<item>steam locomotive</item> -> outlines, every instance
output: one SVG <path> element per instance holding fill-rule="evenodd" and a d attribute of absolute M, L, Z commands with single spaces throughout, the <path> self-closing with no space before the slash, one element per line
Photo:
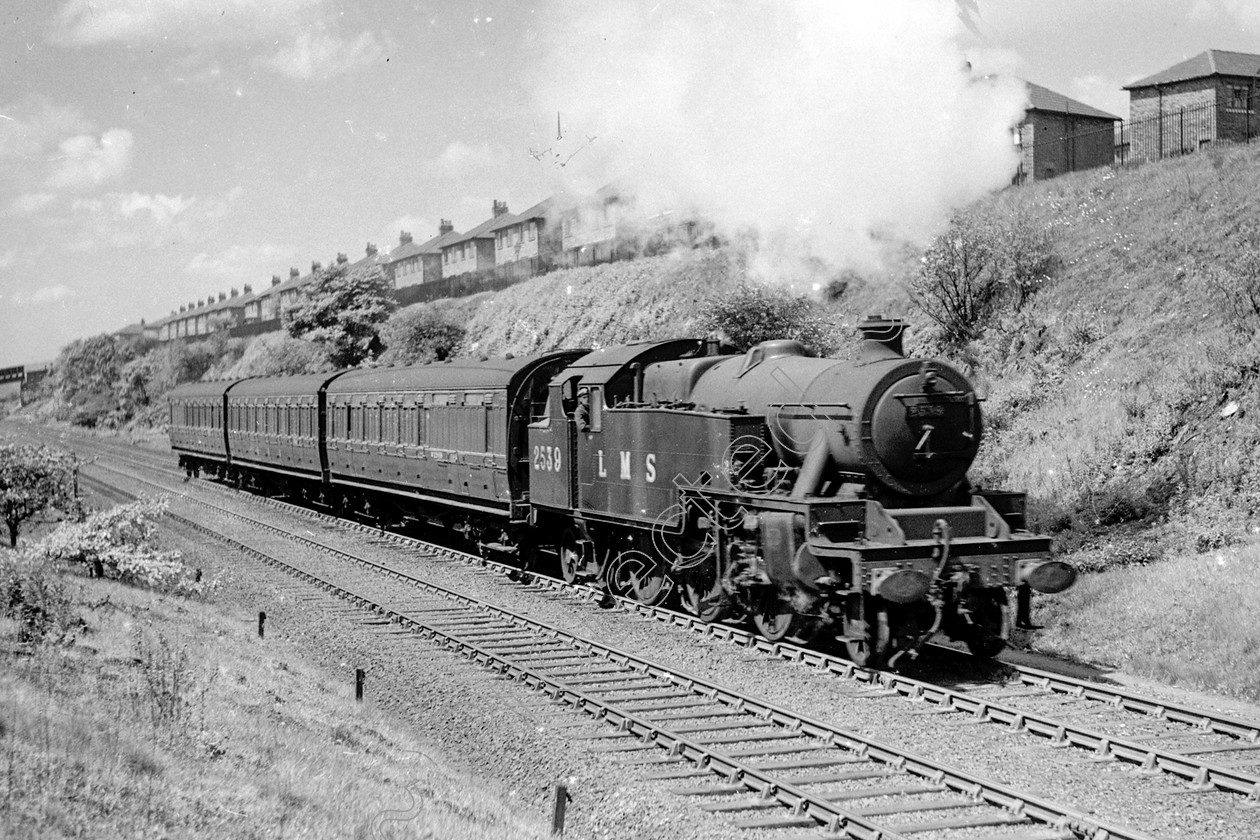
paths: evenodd
<path fill-rule="evenodd" d="M 1012 626 L 1011 594 L 1061 592 L 1075 581 L 1073 568 L 1049 557 L 1049 539 L 1026 531 L 1023 494 L 975 490 L 966 477 L 983 435 L 976 391 L 958 371 L 941 361 L 906 358 L 902 350 L 903 321 L 879 316 L 863 319 L 855 361 L 814 358 L 795 340 L 768 341 L 737 354 L 713 340 L 681 339 L 511 358 L 185 385 L 170 394 L 170 441 L 188 475 L 204 473 L 256 491 L 289 496 L 387 526 L 414 524 L 455 529 L 486 553 L 513 558 L 527 569 L 549 564 L 570 581 L 591 580 L 650 604 L 677 597 L 683 607 L 709 621 L 749 619 L 766 639 L 827 637 L 839 641 L 858 664 L 890 665 L 940 632 L 987 658 L 1003 649 Z"/>

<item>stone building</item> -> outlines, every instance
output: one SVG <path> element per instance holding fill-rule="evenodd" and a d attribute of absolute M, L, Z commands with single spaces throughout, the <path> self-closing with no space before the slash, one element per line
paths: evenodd
<path fill-rule="evenodd" d="M 1129 123 L 1121 140 L 1125 160 L 1144 161 L 1188 153 L 1217 142 L 1245 142 L 1260 135 L 1257 107 L 1260 103 L 1260 55 L 1211 49 L 1124 87 L 1130 94 Z"/>
<path fill-rule="evenodd" d="M 1121 118 L 1055 92 L 1040 85 L 1025 81 L 1028 94 L 1028 103 L 1024 118 L 1013 130 L 1013 138 L 1020 154 L 1019 168 L 1014 179 L 1015 183 L 1052 178 L 1059 174 L 1113 164 L 1115 155 L 1115 125 Z"/>

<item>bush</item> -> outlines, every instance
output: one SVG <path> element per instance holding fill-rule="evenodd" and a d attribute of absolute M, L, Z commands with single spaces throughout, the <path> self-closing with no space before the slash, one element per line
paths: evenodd
<path fill-rule="evenodd" d="M 114 387 L 115 399 L 123 419 L 130 419 L 163 402 L 164 395 L 177 385 L 200 380 L 215 364 L 223 364 L 225 360 L 236 361 L 242 354 L 244 342 L 239 339 L 231 339 L 224 330 L 204 341 L 190 342 L 172 341 L 157 347 L 125 364 Z"/>
<path fill-rule="evenodd" d="M 435 308 L 426 304 L 418 304 L 397 311 L 382 329 L 381 336 L 387 348 L 380 360 L 385 363 L 417 364 L 444 360 L 454 355 L 463 341 L 465 334 L 464 328 L 448 320 Z"/>
<path fill-rule="evenodd" d="M 920 270 L 910 285 L 915 304 L 940 328 L 942 343 L 946 349 L 959 350 L 980 336 L 1000 312 L 1006 309 L 1018 312 L 1055 269 L 1056 263 L 1051 235 L 1029 217 L 1021 214 L 998 217 L 972 211 L 956 215 L 945 232 L 935 239 L 922 259 Z"/>
<path fill-rule="evenodd" d="M 91 574 L 109 576 L 129 584 L 181 595 L 200 595 L 205 589 L 199 573 L 189 569 L 181 562 L 179 552 L 160 551 L 157 546 L 157 528 L 154 520 L 167 510 L 163 499 L 141 499 L 88 517 L 84 522 L 61 526 L 35 547 L 38 555 L 46 560 L 60 561 L 81 566 Z"/>
<path fill-rule="evenodd" d="M 0 555 L 0 615 L 17 621 L 19 641 L 33 643 L 70 640 L 82 623 L 74 611 L 72 597 L 66 583 L 34 555 L 23 552 L 6 552 Z"/>
<path fill-rule="evenodd" d="M 762 341 L 773 339 L 796 339 L 819 355 L 827 355 L 835 351 L 834 327 L 810 298 L 782 289 L 751 283 L 743 283 L 732 292 L 710 301 L 701 320 L 701 329 L 721 333 L 729 343 L 742 352 Z"/>
<path fill-rule="evenodd" d="M 245 349 L 243 355 L 235 363 L 221 367 L 217 365 L 208 370 L 207 377 L 230 379 L 257 376 L 282 376 L 324 372 L 332 369 L 332 365 L 324 348 L 310 341 L 294 338 L 282 332 L 275 332 L 261 335 L 252 340 Z"/>
<path fill-rule="evenodd" d="M 67 420 L 76 425 L 91 427 L 99 425 L 118 426 L 125 418 L 114 388 L 122 377 L 123 367 L 151 347 L 151 343 L 143 339 L 127 338 L 109 334 L 103 334 L 91 338 L 76 340 L 62 350 L 56 362 L 56 393 L 64 409 L 59 419 Z"/>

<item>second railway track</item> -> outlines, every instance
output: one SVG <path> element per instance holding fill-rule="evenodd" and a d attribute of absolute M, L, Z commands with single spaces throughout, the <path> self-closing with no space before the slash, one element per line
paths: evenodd
<path fill-rule="evenodd" d="M 1149 772 L 1166 773 L 1185 780 L 1198 789 L 1216 789 L 1242 795 L 1252 802 L 1260 802 L 1260 723 L 1140 695 L 1115 686 L 1093 683 L 1025 666 L 1007 663 L 1019 685 L 976 685 L 967 689 L 947 687 L 902 674 L 865 669 L 833 654 L 785 642 L 769 642 L 752 632 L 707 622 L 677 611 L 640 604 L 628 598 L 617 598 L 621 607 L 669 626 L 685 628 L 806 665 L 935 708 L 942 713 L 959 715 L 1047 739 L 1055 746 L 1070 746 L 1086 750 L 1097 758 L 1132 763 Z M 360 531 L 403 548 L 433 550 L 432 544 L 271 499 L 263 502 Z M 535 585 L 590 600 L 604 597 L 599 590 L 536 574 Z M 1120 713 L 1140 724 L 1100 729 L 1078 719 Z M 440 547 L 441 554 L 515 573 L 512 567 Z M 233 493 L 219 485 L 210 486 L 221 493 Z"/>
<path fill-rule="evenodd" d="M 887 840 L 931 833 L 931 837 L 973 836 L 979 827 L 1018 827 L 1019 833 L 1001 836 L 1045 840 L 1076 838 L 1147 838 L 1147 834 L 1104 822 L 1096 817 L 785 708 L 716 682 L 571 633 L 504 608 L 470 598 L 400 568 L 379 563 L 224 507 L 214 512 L 305 546 L 301 560 L 283 559 L 181 515 L 182 522 L 441 645 L 607 725 L 601 741 L 608 752 L 630 756 L 646 768 L 648 778 L 677 782 L 674 793 L 708 799 L 707 811 L 740 814 L 737 825 L 751 829 L 816 827 L 824 835 Z"/>

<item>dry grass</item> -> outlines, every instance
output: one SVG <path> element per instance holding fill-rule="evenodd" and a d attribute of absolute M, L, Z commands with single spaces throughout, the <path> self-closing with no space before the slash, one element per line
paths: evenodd
<path fill-rule="evenodd" d="M 12 837 L 252 837 L 514 838 L 543 836 L 541 819 L 515 812 L 476 782 L 451 770 L 423 743 L 383 714 L 353 700 L 353 686 L 302 662 L 284 642 L 258 640 L 248 616 L 223 614 L 215 606 L 152 595 L 106 581 L 81 580 L 81 611 L 91 630 L 70 647 L 47 646 L 19 656 L 10 626 L 1 626 L 0 703 L 0 835 Z"/>

